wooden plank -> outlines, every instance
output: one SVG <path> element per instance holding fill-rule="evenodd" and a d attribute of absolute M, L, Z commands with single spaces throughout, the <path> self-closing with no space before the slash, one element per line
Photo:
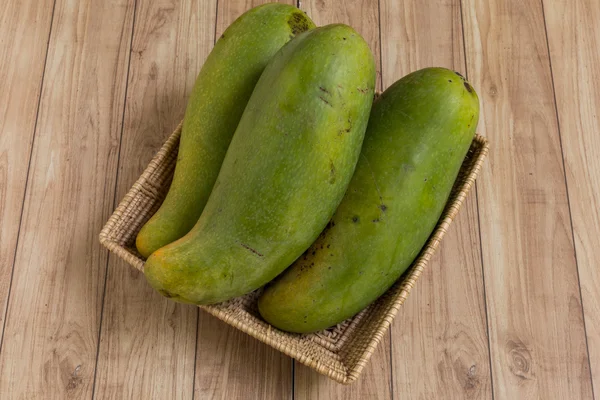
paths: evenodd
<path fill-rule="evenodd" d="M 550 54 L 565 165 L 579 274 L 592 375 L 596 398 L 600 389 L 600 291 L 600 271 L 597 267 L 600 256 L 600 141 L 598 134 L 600 130 L 600 28 L 600 3 L 596 0 L 576 0 L 570 1 L 544 0 L 544 5 Z"/>
<path fill-rule="evenodd" d="M 491 144 L 490 161 L 483 170 L 477 185 L 482 239 L 482 252 L 489 323 L 494 396 L 503 399 L 592 399 L 591 382 L 569 213 L 542 8 L 541 3 L 518 0 L 463 0 L 467 62 L 467 69 L 471 82 L 479 91 L 483 107 L 483 119 L 479 129 L 489 137 Z"/>
<path fill-rule="evenodd" d="M 292 392 L 292 359 L 230 326 L 220 322 L 213 317 L 201 311 L 199 315 L 195 383 L 195 399 L 216 398 L 229 400 L 250 398 L 279 399 L 291 398 Z M 218 0 L 216 28 L 217 39 L 233 21 L 244 12 L 257 5 L 272 2 L 268 0 Z M 281 3 L 296 4 L 293 0 L 281 1 Z"/>
<path fill-rule="evenodd" d="M 195 399 L 290 399 L 292 394 L 292 378 L 291 359 L 272 349 L 261 342 L 209 315 L 202 312 L 199 321 L 199 329 L 196 369 Z"/>
<path fill-rule="evenodd" d="M 296 362 L 294 387 L 295 399 L 348 399 L 392 399 L 391 382 L 391 366 L 389 353 L 390 345 L 390 335 L 386 334 L 373 355 L 358 381 L 349 386 L 342 386 L 306 367 Z M 344 23 L 351 26 L 364 37 L 373 52 L 376 63 L 377 75 L 377 89 L 381 91 L 381 65 L 379 33 L 379 7 L 377 2 L 356 0 L 350 1 L 337 0 L 326 2 L 315 0 L 301 1 L 301 7 L 314 21 L 319 26 L 334 23 Z"/>
<path fill-rule="evenodd" d="M 0 76 L 0 329 L 4 329 L 4 320 L 19 229 L 31 150 L 37 115 L 44 67 L 47 51 L 50 32 L 54 0 L 26 0 L 8 0 L 0 11 Z"/>
<path fill-rule="evenodd" d="M 376 349 L 366 367 L 357 381 L 348 386 L 339 384 L 307 367 L 299 363 L 295 364 L 294 398 L 300 400 L 304 399 L 321 400 L 339 399 L 343 400 L 376 399 L 392 399 L 390 349 L 390 335 L 386 334 Z"/>
<path fill-rule="evenodd" d="M 99 245 L 97 235 L 111 211 L 125 88 L 125 78 L 133 18 L 133 1 L 115 0 L 101 2 L 78 0 L 58 0 L 55 9 L 40 106 L 16 257 L 0 363 L 0 386 L 4 398 L 58 398 L 62 399 L 91 397 L 107 254 Z"/>
<path fill-rule="evenodd" d="M 216 14 L 216 1 L 185 1 L 162 0 L 150 2 L 139 2 L 136 9 L 123 133 L 120 155 L 116 199 L 120 201 L 145 168 L 152 157 L 183 117 L 187 100 L 201 66 L 213 45 Z M 193 397 L 194 370 L 198 307 L 175 303 L 159 295 L 147 283 L 143 274 L 111 255 L 109 263 L 96 382 L 95 398 L 154 398 L 189 399 Z"/>
<path fill-rule="evenodd" d="M 392 356 L 394 397 L 402 398 L 492 399 L 491 380 L 482 275 L 476 198 L 473 190 L 436 253 L 400 311 L 392 327 Z M 410 72 L 426 67 L 439 66 L 465 73 L 460 1 L 414 0 L 399 2 L 386 0 L 381 2 L 382 29 L 383 81 L 386 87 Z"/>

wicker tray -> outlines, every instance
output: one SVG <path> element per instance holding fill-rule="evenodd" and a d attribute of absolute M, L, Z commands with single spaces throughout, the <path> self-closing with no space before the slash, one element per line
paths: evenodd
<path fill-rule="evenodd" d="M 436 228 L 412 266 L 382 297 L 355 316 L 332 328 L 313 334 L 293 334 L 280 331 L 262 320 L 258 313 L 256 302 L 261 289 L 217 305 L 200 306 L 206 311 L 227 323 L 343 384 L 349 384 L 357 379 L 402 304 L 408 295 L 457 213 L 473 183 L 488 150 L 486 138 L 477 135 L 471 145 L 444 211 Z M 160 206 L 170 185 L 176 161 L 181 130 L 181 124 L 157 153 L 141 176 L 125 196 L 100 233 L 100 243 L 140 271 L 144 268 L 144 260 L 135 249 L 135 238 L 142 226 Z"/>

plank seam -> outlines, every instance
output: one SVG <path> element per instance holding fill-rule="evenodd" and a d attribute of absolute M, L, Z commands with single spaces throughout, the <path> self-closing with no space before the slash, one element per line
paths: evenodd
<path fill-rule="evenodd" d="M 488 355 L 490 379 L 490 387 L 492 400 L 495 400 L 493 367 L 492 358 L 492 353 L 489 318 L 488 312 L 485 273 L 484 262 L 481 227 L 481 222 L 478 192 L 478 183 L 475 181 L 475 194 L 477 218 L 477 226 L 480 244 L 480 258 L 482 274 L 482 282 L 484 306 L 485 318 L 488 343 Z M 463 54 L 464 60 L 465 76 L 469 79 L 466 41 L 464 17 L 463 0 L 459 0 L 463 46 Z"/>
<path fill-rule="evenodd" d="M 52 33 L 56 4 L 57 0 L 55 0 L 53 4 L 50 25 L 48 32 L 48 36 L 43 68 L 42 76 L 40 84 L 40 90 L 36 110 L 36 116 L 33 131 L 25 182 L 25 187 L 23 193 L 23 197 L 22 204 L 13 256 L 11 271 L 8 290 L 1 335 L 0 336 L 0 354 L 2 350 L 4 335 L 7 321 L 8 319 L 8 313 L 13 281 L 16 259 L 18 248 L 25 206 L 25 202 L 29 180 L 30 171 L 39 117 L 41 101 L 43 90 L 50 43 Z"/>
<path fill-rule="evenodd" d="M 114 209 L 117 201 L 117 191 L 119 179 L 120 160 L 123 134 L 128 91 L 131 62 L 132 47 L 136 18 L 137 0 L 133 0 L 133 11 L 129 49 L 128 64 L 125 85 L 125 91 L 123 101 L 121 127 L 120 131 L 119 144 L 117 152 L 117 167 L 113 195 L 112 209 Z M 92 400 L 94 400 L 96 395 L 95 390 L 96 386 L 100 347 L 102 328 L 104 310 L 105 308 L 106 288 L 108 273 L 108 268 L 111 257 L 108 253 L 106 262 L 102 297 L 100 315 L 100 319 L 97 340 L 97 344 L 92 389 Z"/>
<path fill-rule="evenodd" d="M 585 313 L 581 288 L 581 283 L 579 269 L 579 265 L 575 240 L 571 205 L 564 153 L 562 135 L 556 95 L 555 83 L 553 69 L 552 60 L 550 52 L 549 39 L 544 5 L 544 1 L 540 0 L 544 25 L 544 33 L 545 33 L 551 79 L 555 113 L 560 147 L 565 186 L 569 215 L 569 219 L 572 237 L 573 251 L 576 265 L 577 281 L 580 299 L 582 320 L 583 322 L 586 349 L 590 379 L 592 398 L 595 399 L 592 370 L 588 340 L 588 333 L 586 324 Z"/>
<path fill-rule="evenodd" d="M 197 307 L 196 312 L 196 337 L 194 355 L 193 377 L 192 384 L 192 395 L 191 399 L 194 400 L 195 396 L 195 389 L 196 373 L 198 354 L 198 347 L 199 331 L 200 317 L 199 312 L 200 314 L 200 308 Z"/>

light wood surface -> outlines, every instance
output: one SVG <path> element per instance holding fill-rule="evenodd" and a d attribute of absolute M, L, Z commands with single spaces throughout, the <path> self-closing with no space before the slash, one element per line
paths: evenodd
<path fill-rule="evenodd" d="M 123 0 L 100 2 L 92 1 L 56 0 L 42 88 L 21 224 L 0 359 L 0 386 L 4 398 L 73 398 L 92 397 L 107 255 L 98 242 L 97 233 L 111 213 L 113 205 L 110 193 L 114 187 L 118 157 L 119 132 L 121 127 L 130 39 L 133 20 L 133 4 Z"/>
<path fill-rule="evenodd" d="M 542 6 L 540 2 L 516 0 L 465 0 L 463 4 L 467 70 L 471 83 L 482 95 L 483 117 L 479 130 L 488 137 L 491 144 L 488 167 L 482 170 L 477 186 L 485 286 L 492 366 L 494 398 L 507 399 L 592 399 L 588 357 L 567 197 Z"/>
<path fill-rule="evenodd" d="M 444 66 L 465 73 L 479 94 L 483 110 L 478 131 L 489 138 L 492 150 L 471 195 L 359 380 L 351 386 L 341 386 L 191 306 L 176 304 L 151 291 L 143 276 L 100 247 L 97 236 L 108 216 L 182 117 L 193 82 L 216 37 L 246 9 L 267 1 L 221 0 L 95 1 L 87 0 L 9 0 L 0 11 L 0 379 L 0 399 L 135 398 L 216 399 L 592 399 L 600 384 L 600 273 L 597 266 L 600 255 L 600 27 L 600 4 L 595 0 L 405 0 L 302 0 L 299 5 L 320 25 L 335 22 L 349 23 L 367 39 L 378 63 L 378 87 L 385 88 L 410 71 L 427 66 Z"/>
<path fill-rule="evenodd" d="M 27 179 L 33 138 L 37 119 L 40 94 L 54 4 L 54 0 L 39 1 L 35 0 L 24 1 L 18 0 L 10 0 L 0 11 L 0 37 L 2 41 L 0 47 L 0 105 L 0 331 L 4 328 L 5 314 L 22 212 L 23 200 Z M 29 49 L 24 53 L 23 48 Z"/>
<path fill-rule="evenodd" d="M 555 0 L 544 0 L 544 5 L 556 102 L 569 199 L 582 299 L 593 386 L 597 397 L 600 390 L 600 272 L 598 267 L 600 258 L 600 62 L 600 2 L 593 0 L 577 0 L 566 2 Z"/>
<path fill-rule="evenodd" d="M 475 195 L 470 195 L 437 252 L 420 279 L 419 283 L 402 307 L 392 327 L 393 393 L 400 399 L 492 399 L 486 320 L 484 303 L 477 206 Z M 398 79 L 414 70 L 431 66 L 441 66 L 466 74 L 459 0 L 445 2 L 441 7 L 437 0 L 408 0 L 401 2 L 386 0 L 381 2 L 382 53 L 387 54 L 382 65 L 384 86 L 388 87 Z"/>

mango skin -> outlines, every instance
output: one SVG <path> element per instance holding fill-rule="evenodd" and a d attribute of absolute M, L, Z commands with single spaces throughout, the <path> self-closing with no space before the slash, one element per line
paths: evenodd
<path fill-rule="evenodd" d="M 231 143 L 211 195 L 201 216 L 192 231 L 179 240 L 154 252 L 146 262 L 144 272 L 149 283 L 162 294 L 177 301 L 198 304 L 212 304 L 245 294 L 264 285 L 285 269 L 314 242 L 337 208 L 349 183 L 358 159 L 374 95 L 375 67 L 372 53 L 362 37 L 347 25 L 329 25 L 303 33 L 288 43 L 271 61 L 256 86 Z"/>
<path fill-rule="evenodd" d="M 383 294 L 405 271 L 417 256 L 439 220 L 465 156 L 471 144 L 479 118 L 479 100 L 471 85 L 455 72 L 440 68 L 428 68 L 413 73 L 398 81 L 382 94 L 373 106 L 360 158 L 347 192 L 328 227 L 302 257 L 265 289 L 258 302 L 260 314 L 269 323 L 282 330 L 300 333 L 314 332 L 330 327 L 356 314 Z"/>
<path fill-rule="evenodd" d="M 182 237 L 191 230 L 199 218 L 213 187 L 231 139 L 258 79 L 269 61 L 281 47 L 298 34 L 316 26 L 299 8 L 283 4 L 266 4 L 249 10 L 232 23 L 217 42 L 201 69 L 190 97 L 184 118 L 177 162 L 171 187 L 161 207 L 141 229 L 136 239 L 136 246 L 140 254 L 146 258 L 154 251 Z"/>

